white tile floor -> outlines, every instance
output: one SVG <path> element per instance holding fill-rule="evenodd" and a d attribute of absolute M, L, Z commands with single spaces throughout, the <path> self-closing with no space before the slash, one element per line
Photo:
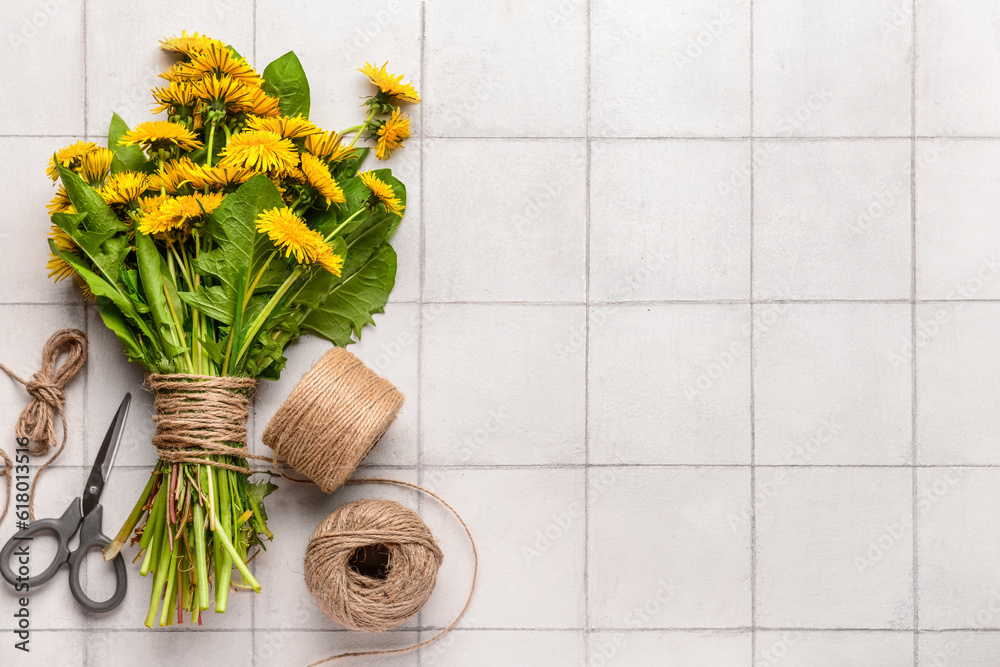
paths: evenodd
<path fill-rule="evenodd" d="M 149 396 L 92 309 L 45 279 L 45 162 L 53 150 L 77 138 L 101 139 L 112 108 L 134 123 L 149 117 L 146 91 L 167 59 L 155 49 L 159 37 L 197 28 L 230 41 L 259 66 L 293 48 L 312 80 L 314 119 L 333 127 L 351 124 L 366 84 L 352 69 L 369 59 L 408 75 L 425 98 L 414 119 L 414 137 L 391 163 L 408 185 L 410 207 L 398 238 L 399 275 L 392 302 L 355 351 L 407 393 L 407 405 L 362 472 L 420 482 L 445 496 L 464 515 L 478 538 L 482 568 L 476 598 L 456 632 L 418 653 L 357 661 L 368 665 L 653 665 L 723 667 L 996 667 L 1000 653 L 1000 416 L 1000 233 L 995 216 L 1000 197 L 1000 6 L 986 0 L 670 0 L 427 0 L 282 0 L 134 3 L 117 0 L 40 0 L 0 5 L 0 192 L 0 360 L 26 373 L 37 368 L 41 341 L 58 326 L 83 326 L 92 339 L 88 369 L 69 389 L 71 447 L 41 489 L 39 513 L 57 513 L 78 488 L 107 419 L 125 389 L 139 398 L 106 503 L 108 526 L 122 520 L 152 461 Z M 329 496 L 298 486 L 281 489 L 268 504 L 277 540 L 253 565 L 265 592 L 235 598 L 226 616 L 164 633 L 137 629 L 148 583 L 134 575 L 128 603 L 109 616 L 83 616 L 59 581 L 32 597 L 33 651 L 28 658 L 13 651 L 13 596 L 0 588 L 0 664 L 83 665 L 168 664 L 301 665 L 339 651 L 398 647 L 434 635 L 461 606 L 471 569 L 469 548 L 447 511 L 405 490 L 354 487 Z M 319 613 L 302 583 L 301 557 L 312 527 L 332 508 L 361 495 L 391 497 L 421 509 L 447 552 L 438 587 L 422 614 L 396 631 L 374 637 L 340 630 Z M 283 380 L 261 388 L 252 427 L 255 438 L 297 379 L 326 350 L 323 342 L 307 338 L 292 348 Z M 10 433 L 23 399 L 15 386 L 0 380 L 0 433 Z M 92 561 L 90 586 L 107 586 L 106 571 Z"/>

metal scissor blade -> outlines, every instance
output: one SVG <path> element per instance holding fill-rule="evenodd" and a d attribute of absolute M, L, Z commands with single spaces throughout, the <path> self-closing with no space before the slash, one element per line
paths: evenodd
<path fill-rule="evenodd" d="M 98 505 L 101 494 L 109 476 L 123 435 L 123 429 L 127 416 L 131 400 L 131 393 L 126 393 L 105 436 L 90 473 L 82 498 L 82 505 L 83 515 L 87 516 Z"/>

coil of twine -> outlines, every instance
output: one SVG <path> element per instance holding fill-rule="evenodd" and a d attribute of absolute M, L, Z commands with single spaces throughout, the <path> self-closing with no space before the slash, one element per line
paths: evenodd
<path fill-rule="evenodd" d="M 369 632 L 384 631 L 397 626 L 420 610 L 433 592 L 443 555 L 431 531 L 416 512 L 390 500 L 368 499 L 353 502 L 338 508 L 321 522 L 310 539 L 304 558 L 306 585 L 313 597 L 327 616 L 348 628 Z M 470 592 L 461 610 L 449 626 L 423 642 L 399 649 L 341 653 L 313 663 L 309 667 L 349 657 L 383 655 L 407 652 L 430 644 L 449 632 L 461 619 L 472 600 L 478 572 L 478 553 L 469 527 L 454 508 L 436 494 L 418 485 L 391 479 L 355 479 L 348 484 L 381 483 L 413 488 L 434 498 L 454 514 L 464 529 L 471 545 L 474 563 Z M 386 558 L 383 571 L 378 576 L 362 573 L 355 565 L 360 552 L 369 555 L 381 548 Z"/>
<path fill-rule="evenodd" d="M 150 374 L 147 379 L 154 396 L 155 413 L 153 420 L 156 430 L 152 443 L 162 461 L 169 463 L 190 463 L 210 465 L 251 475 L 255 470 L 215 459 L 201 458 L 207 455 L 225 456 L 249 459 L 271 460 L 267 457 L 251 454 L 246 447 L 250 397 L 256 385 L 256 379 L 240 377 L 221 377 L 186 374 Z"/>
<path fill-rule="evenodd" d="M 309 541 L 304 560 L 306 586 L 325 614 L 347 628 L 367 632 L 379 632 L 398 626 L 420 610 L 433 591 L 443 554 L 428 527 L 417 513 L 393 501 L 370 499 L 356 501 L 338 508 L 319 524 Z M 370 576 L 350 564 L 361 550 L 375 551 L 378 546 L 386 550 L 387 562 L 383 576 Z"/>
<path fill-rule="evenodd" d="M 262 441 L 275 452 L 275 459 L 280 458 L 329 494 L 341 487 L 350 477 L 395 419 L 405 398 L 397 388 L 364 365 L 355 355 L 344 349 L 335 347 L 326 353 L 302 378 L 270 421 L 262 435 Z"/>
<path fill-rule="evenodd" d="M 87 357 L 87 339 L 85 333 L 76 329 L 62 329 L 52 334 L 43 346 L 41 369 L 33 375 L 31 380 L 25 380 L 5 365 L 0 364 L 0 369 L 13 379 L 24 386 L 29 396 L 29 401 L 20 414 L 15 427 L 16 437 L 27 438 L 29 455 L 37 457 L 46 456 L 55 447 L 55 452 L 36 472 L 29 496 L 29 516 L 34 521 L 34 507 L 35 489 L 42 474 L 59 456 L 64 450 L 68 440 L 68 428 L 64 410 L 66 385 L 81 369 Z M 9 507 L 12 476 L 12 462 L 7 454 L 0 448 L 0 455 L 4 462 L 3 473 L 7 481 L 7 495 L 0 521 L 5 517 Z M 62 440 L 58 443 L 55 425 L 56 414 L 62 423 Z"/>

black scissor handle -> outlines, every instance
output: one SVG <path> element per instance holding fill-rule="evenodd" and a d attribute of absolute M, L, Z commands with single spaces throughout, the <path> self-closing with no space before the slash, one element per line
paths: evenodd
<path fill-rule="evenodd" d="M 80 531 L 80 543 L 76 550 L 69 554 L 68 562 L 70 566 L 69 581 L 71 592 L 80 605 L 90 612 L 101 613 L 110 611 L 119 606 L 124 599 L 127 591 L 127 576 L 126 565 L 120 552 L 113 561 L 116 580 L 114 593 L 108 600 L 101 602 L 95 601 L 86 594 L 80 582 L 80 575 L 87 553 L 95 549 L 103 549 L 112 541 L 101 532 L 103 507 L 98 504 L 83 521 Z"/>
<path fill-rule="evenodd" d="M 61 566 L 70 561 L 69 541 L 80 525 L 82 518 L 81 500 L 75 499 L 59 519 L 43 519 L 32 522 L 13 536 L 0 551 L 0 572 L 5 580 L 16 587 L 20 583 L 25 583 L 31 588 L 41 585 L 52 579 Z M 38 575 L 26 578 L 22 567 L 27 571 L 30 567 L 30 556 L 32 540 L 35 536 L 46 533 L 55 535 L 58 542 L 56 554 L 48 568 Z M 13 556 L 20 560 L 20 555 L 25 549 L 30 553 L 25 562 L 18 562 L 16 568 L 12 568 L 10 562 Z"/>

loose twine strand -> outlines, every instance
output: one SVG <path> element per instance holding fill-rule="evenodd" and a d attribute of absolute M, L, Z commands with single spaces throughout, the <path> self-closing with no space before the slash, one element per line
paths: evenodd
<path fill-rule="evenodd" d="M 172 464 L 185 463 L 215 466 L 249 475 L 257 471 L 250 468 L 203 457 L 212 455 L 271 461 L 270 457 L 251 454 L 247 448 L 247 434 L 246 423 L 249 417 L 250 396 L 256 385 L 256 379 L 241 377 L 221 377 L 186 374 L 150 374 L 147 381 L 155 395 L 154 405 L 156 410 L 153 420 L 156 430 L 152 443 L 162 461 Z"/>
<path fill-rule="evenodd" d="M 403 653 L 418 649 L 428 645 L 439 639 L 453 629 L 458 623 L 470 605 L 475 589 L 478 572 L 478 554 L 474 539 L 468 526 L 455 509 L 442 498 L 428 489 L 415 484 L 391 479 L 373 478 L 369 479 L 356 479 L 348 480 L 346 484 L 356 484 L 375 483 L 390 484 L 412 488 L 431 496 L 454 514 L 467 534 L 472 549 L 474 560 L 474 569 L 469 593 L 464 605 L 451 624 L 429 639 L 411 646 L 398 649 L 360 652 L 348 652 L 335 655 L 313 663 L 307 667 L 313 667 L 333 661 L 351 657 L 385 655 Z"/>
<path fill-rule="evenodd" d="M 85 333 L 76 329 L 63 329 L 54 333 L 45 343 L 42 352 L 42 367 L 29 380 L 25 380 L 5 365 L 0 364 L 0 369 L 13 379 L 24 386 L 30 398 L 28 403 L 20 414 L 14 431 L 18 438 L 27 438 L 29 443 L 28 451 L 31 456 L 39 457 L 47 455 L 55 446 L 57 451 L 37 470 L 29 495 L 29 517 L 34 521 L 34 507 L 35 489 L 42 474 L 62 453 L 68 441 L 68 427 L 64 410 L 66 385 L 81 369 L 87 357 L 87 339 Z M 9 456 L 0 448 L 4 464 L 3 472 L 7 485 L 6 499 L 0 521 L 4 519 L 9 508 L 13 482 L 13 464 Z M 60 419 L 62 426 L 62 439 L 58 446 L 55 425 L 56 414 Z M 59 361 L 63 356 L 65 361 L 60 365 Z"/>

